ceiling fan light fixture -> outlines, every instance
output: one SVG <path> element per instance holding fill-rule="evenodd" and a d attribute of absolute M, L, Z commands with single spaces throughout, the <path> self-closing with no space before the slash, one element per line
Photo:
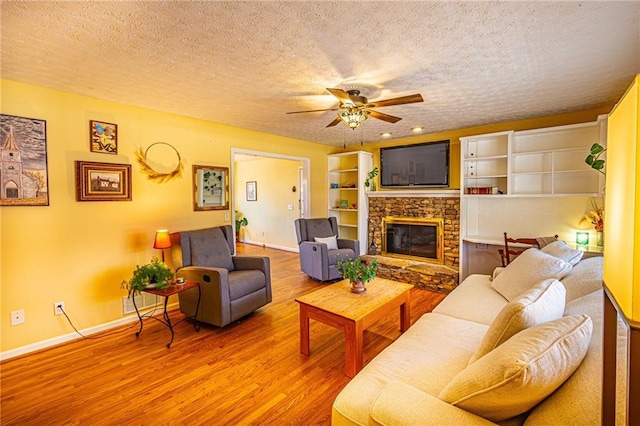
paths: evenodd
<path fill-rule="evenodd" d="M 346 106 L 340 111 L 338 115 L 342 121 L 346 124 L 353 130 L 357 128 L 367 119 L 368 115 L 366 110 L 357 107 L 351 106 Z"/>

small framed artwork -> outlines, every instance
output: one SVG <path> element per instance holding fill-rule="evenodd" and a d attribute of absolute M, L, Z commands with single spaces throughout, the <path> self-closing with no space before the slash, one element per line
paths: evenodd
<path fill-rule="evenodd" d="M 113 154 L 117 154 L 118 137 L 117 130 L 117 125 L 115 124 L 92 120 L 90 120 L 90 148 L 91 152 Z"/>
<path fill-rule="evenodd" d="M 131 188 L 131 164 L 118 164 L 80 161 L 76 161 L 76 177 L 77 201 L 132 201 Z"/>
<path fill-rule="evenodd" d="M 257 182 L 255 181 L 249 181 L 247 182 L 246 183 L 246 200 L 249 201 L 257 201 Z"/>
<path fill-rule="evenodd" d="M 193 165 L 193 193 L 194 211 L 215 210 L 229 210 L 229 169 L 226 167 L 221 167 L 197 165 Z"/>
<path fill-rule="evenodd" d="M 0 206 L 49 206 L 46 120 L 0 114 L 0 180 L 1 184 L 0 193 Z"/>

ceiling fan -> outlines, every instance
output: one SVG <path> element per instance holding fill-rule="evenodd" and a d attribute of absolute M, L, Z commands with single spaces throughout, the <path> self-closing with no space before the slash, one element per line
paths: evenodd
<path fill-rule="evenodd" d="M 416 94 L 371 102 L 365 97 L 360 95 L 360 90 L 356 89 L 344 90 L 336 88 L 327 88 L 327 90 L 340 101 L 340 106 L 333 108 L 302 111 L 286 112 L 290 114 L 326 111 L 339 111 L 338 116 L 330 123 L 325 127 L 331 127 L 336 125 L 342 121 L 354 130 L 362 124 L 369 116 L 391 123 L 395 123 L 401 120 L 402 118 L 382 113 L 370 108 L 376 108 L 413 103 L 423 102 L 423 98 L 420 94 Z"/>

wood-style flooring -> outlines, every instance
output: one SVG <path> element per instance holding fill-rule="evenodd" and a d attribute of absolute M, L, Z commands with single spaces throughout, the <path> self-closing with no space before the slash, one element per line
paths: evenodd
<path fill-rule="evenodd" d="M 0 421 L 2 425 L 270 425 L 330 425 L 332 401 L 350 379 L 344 375 L 344 338 L 341 331 L 311 320 L 311 356 L 300 354 L 297 296 L 327 285 L 312 280 L 300 271 L 298 254 L 239 243 L 238 254 L 270 256 L 271 262 L 273 302 L 242 320 L 222 329 L 204 324 L 196 334 L 190 321 L 184 321 L 176 327 L 174 344 L 167 350 L 169 331 L 162 323 L 147 320 L 140 338 L 135 337 L 137 322 L 109 331 L 35 353 L 2 362 Z M 399 336 L 399 314 L 380 321 L 364 333 L 364 365 Z M 412 322 L 438 304 L 445 295 L 413 288 L 411 306 Z M 181 319 L 180 311 L 173 311 L 172 318 Z"/>

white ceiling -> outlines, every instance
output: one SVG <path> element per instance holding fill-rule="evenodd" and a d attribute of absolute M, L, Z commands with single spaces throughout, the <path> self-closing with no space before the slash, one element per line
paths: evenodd
<path fill-rule="evenodd" d="M 394 138 L 408 136 L 412 127 L 423 126 L 428 133 L 613 105 L 640 70 L 640 2 L 452 2 L 375 2 L 329 1 L 265 2 L 171 1 L 151 2 L 17 2 L 1 1 L 1 76 L 7 79 L 309 141 L 338 146 L 381 140 L 380 132 L 391 131 Z M 335 111 L 287 115 L 288 111 L 336 107 L 338 101 L 324 89 L 328 87 L 358 87 L 370 101 L 420 93 L 426 102 L 381 108 L 381 112 L 404 118 L 393 125 L 371 118 L 354 132 L 342 124 L 326 129 L 336 115 Z"/>

